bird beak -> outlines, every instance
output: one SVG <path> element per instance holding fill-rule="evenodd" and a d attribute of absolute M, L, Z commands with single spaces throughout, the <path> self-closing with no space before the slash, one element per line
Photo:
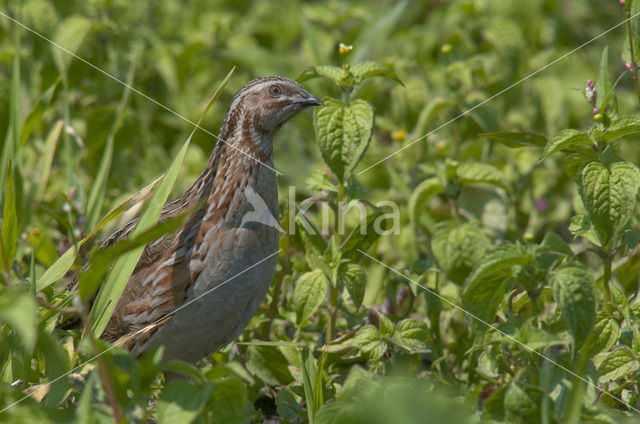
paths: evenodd
<path fill-rule="evenodd" d="M 308 96 L 304 98 L 297 102 L 295 103 L 297 103 L 304 106 L 323 106 L 324 104 L 321 99 L 309 94 Z"/>

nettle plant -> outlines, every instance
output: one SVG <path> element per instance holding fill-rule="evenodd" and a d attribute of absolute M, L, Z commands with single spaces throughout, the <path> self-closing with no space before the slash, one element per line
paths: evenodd
<path fill-rule="evenodd" d="M 635 164 L 622 159 L 620 142 L 624 136 L 640 132 L 640 115 L 619 117 L 614 86 L 608 78 L 607 49 L 603 53 L 597 83 L 588 82 L 584 95 L 593 108 L 594 123 L 587 133 L 572 129 L 562 130 L 548 141 L 542 136 L 526 132 L 491 133 L 486 136 L 509 147 L 539 146 L 543 148 L 541 162 L 556 153 L 562 154 L 565 171 L 577 184 L 576 210 L 580 213 L 572 218 L 569 229 L 577 240 L 573 249 L 558 235 L 549 231 L 540 243 L 504 243 L 491 250 L 489 241 L 471 221 L 434 234 L 430 245 L 440 268 L 450 280 L 462 285 L 462 306 L 475 317 L 469 320 L 477 340 L 470 349 L 468 368 L 470 381 L 488 381 L 494 384 L 483 391 L 484 407 L 490 416 L 509 420 L 522 415 L 523 407 L 530 407 L 525 422 L 535 422 L 541 415 L 572 423 L 582 414 L 583 419 L 594 415 L 593 402 L 598 397 L 608 406 L 623 407 L 622 403 L 637 404 L 639 394 L 634 376 L 640 364 L 640 308 L 635 293 L 627 297 L 622 286 L 615 281 L 613 264 L 618 258 L 617 271 L 624 274 L 627 257 L 636 254 L 640 235 L 632 225 L 640 179 L 640 172 Z M 445 186 L 433 176 L 418 187 L 426 193 L 443 191 Z M 595 253 L 601 260 L 601 271 L 593 271 L 588 253 Z M 556 364 L 541 358 L 536 351 L 541 351 Z M 598 384 L 614 397 L 594 389 Z M 560 395 L 551 399 L 550 392 Z M 525 235 L 526 242 L 534 235 Z"/>
<path fill-rule="evenodd" d="M 307 263 L 301 267 L 312 269 L 301 274 L 296 281 L 292 302 L 297 326 L 302 330 L 311 324 L 310 319 L 327 299 L 325 319 L 318 320 L 317 326 L 326 325 L 324 341 L 333 344 L 332 353 L 355 346 L 364 358 L 375 362 L 381 359 L 390 343 L 408 350 L 424 347 L 426 325 L 421 321 L 406 319 L 395 324 L 380 312 L 375 318 L 380 320 L 378 327 L 368 325 L 360 327 L 356 333 L 348 331 L 364 321 L 369 312 L 361 309 L 367 279 L 360 263 L 363 253 L 385 230 L 388 224 L 382 210 L 366 201 L 364 188 L 355 180 L 354 170 L 367 151 L 373 130 L 374 112 L 370 104 L 356 97 L 360 85 L 369 78 L 382 77 L 401 83 L 393 71 L 380 63 L 368 61 L 351 66 L 345 63 L 341 66 L 318 66 L 310 68 L 303 73 L 300 80 L 322 77 L 331 80 L 340 90 L 340 98 L 327 97 L 323 99 L 325 104 L 314 112 L 314 125 L 316 137 L 323 159 L 331 173 L 313 173 L 308 181 L 309 187 L 326 195 L 323 199 L 333 211 L 334 223 L 332 231 L 324 237 L 315 230 L 317 226 L 309 215 L 297 215 L 296 228 Z M 367 212 L 353 228 L 345 228 L 345 212 L 355 203 L 366 206 Z M 336 341 L 338 318 L 344 334 Z M 340 53 L 344 58 L 351 48 L 341 45 Z"/>

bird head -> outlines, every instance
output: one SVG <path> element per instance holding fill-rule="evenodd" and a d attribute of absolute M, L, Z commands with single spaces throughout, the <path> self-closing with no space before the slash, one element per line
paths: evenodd
<path fill-rule="evenodd" d="M 283 125 L 305 107 L 323 105 L 322 101 L 309 93 L 298 83 L 288 78 L 277 76 L 269 76 L 252 80 L 239 90 L 232 100 L 230 111 L 237 110 L 243 118 L 237 117 L 241 122 L 247 119 L 252 131 L 257 131 L 270 137 Z"/>

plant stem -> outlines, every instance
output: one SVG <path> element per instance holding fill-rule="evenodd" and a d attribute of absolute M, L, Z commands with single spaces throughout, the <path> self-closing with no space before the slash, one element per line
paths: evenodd
<path fill-rule="evenodd" d="M 631 63 L 632 69 L 630 70 L 633 79 L 635 91 L 639 102 L 640 102 L 640 85 L 638 80 L 637 67 L 633 43 L 633 38 L 631 21 L 630 16 L 630 11 L 628 8 L 625 13 L 626 14 L 627 22 L 626 21 L 628 36 L 629 48 L 631 59 Z"/>
<path fill-rule="evenodd" d="M 329 283 L 329 311 L 326 334 L 326 342 L 327 344 L 331 342 L 335 336 L 336 332 L 338 293 L 339 288 L 336 280 Z M 345 187 L 343 183 L 339 181 L 337 195 L 337 202 L 335 210 L 334 223 L 334 232 L 333 236 L 337 246 L 341 246 L 341 224 L 343 220 L 343 205 L 345 193 Z M 335 264 L 335 266 L 339 266 L 339 264 Z"/>

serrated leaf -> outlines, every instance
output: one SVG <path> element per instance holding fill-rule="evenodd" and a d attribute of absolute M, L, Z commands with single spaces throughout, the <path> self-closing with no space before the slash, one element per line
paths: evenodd
<path fill-rule="evenodd" d="M 595 338 L 589 347 L 590 354 L 594 355 L 600 352 L 607 351 L 614 345 L 618 338 L 620 332 L 620 328 L 616 320 L 606 313 L 601 311 L 596 315 L 596 322 L 593 329 L 593 334 L 595 334 Z"/>
<path fill-rule="evenodd" d="M 320 148 L 324 161 L 341 182 L 345 181 L 359 162 L 367 149 L 372 134 L 373 112 L 368 103 L 360 99 L 349 103 L 343 103 L 335 99 L 327 98 L 324 105 L 314 110 L 314 122 L 315 136 Z"/>
<path fill-rule="evenodd" d="M 595 281 L 588 269 L 578 262 L 573 262 L 553 272 L 550 278 L 550 283 L 554 297 L 573 337 L 577 348 L 581 347 L 592 328 L 595 322 L 596 316 L 596 296 Z"/>
<path fill-rule="evenodd" d="M 410 351 L 424 351 L 428 349 L 428 345 L 427 341 L 429 337 L 429 331 L 427 326 L 424 322 L 413 319 L 404 319 L 397 323 L 393 339 L 401 346 Z"/>
<path fill-rule="evenodd" d="M 477 134 L 480 136 L 489 138 L 511 148 L 530 147 L 544 147 L 547 143 L 547 139 L 542 135 L 536 133 L 525 131 L 503 131 L 501 132 L 494 132 Z"/>
<path fill-rule="evenodd" d="M 378 312 L 377 314 L 379 321 L 379 330 L 381 335 L 385 338 L 389 338 L 393 336 L 394 332 L 394 326 L 392 321 L 387 316 L 382 313 Z"/>
<path fill-rule="evenodd" d="M 246 365 L 250 372 L 256 375 L 267 383 L 274 386 L 287 384 L 294 380 L 288 368 L 288 362 L 283 354 L 278 348 L 270 346 L 264 346 L 250 345 L 247 350 L 247 354 Z"/>
<path fill-rule="evenodd" d="M 462 185 L 466 185 L 478 183 L 484 183 L 500 187 L 508 191 L 508 187 L 506 184 L 506 178 L 503 172 L 495 166 L 489 164 L 477 162 L 467 162 L 459 165 L 456 170 L 456 175 L 459 181 Z"/>
<path fill-rule="evenodd" d="M 598 368 L 599 380 L 600 383 L 604 383 L 615 380 L 619 378 L 628 377 L 631 372 L 637 370 L 639 365 L 638 361 L 634 356 L 632 350 L 626 346 L 622 346 L 607 355 Z"/>
<path fill-rule="evenodd" d="M 310 67 L 304 70 L 303 73 L 296 79 L 300 82 L 319 77 L 324 77 L 333 81 L 336 85 L 340 85 L 343 80 L 349 75 L 343 68 L 327 65 L 319 65 L 314 67 Z"/>
<path fill-rule="evenodd" d="M 507 289 L 506 282 L 514 276 L 513 266 L 525 266 L 533 260 L 532 256 L 524 247 L 517 245 L 505 245 L 484 256 L 465 281 L 465 287 L 462 294 L 462 304 L 467 311 L 486 322 L 492 322 L 498 307 Z M 482 326 L 483 330 L 487 328 Z"/>
<path fill-rule="evenodd" d="M 354 345 L 360 348 L 362 352 L 368 359 L 375 360 L 381 358 L 386 351 L 387 347 L 386 343 L 382 339 L 378 329 L 370 325 L 368 325 L 361 328 L 356 335 L 353 340 Z"/>
<path fill-rule="evenodd" d="M 351 70 L 356 79 L 356 84 L 360 83 L 365 79 L 377 76 L 385 77 L 393 80 L 403 85 L 401 81 L 393 71 L 388 67 L 377 62 L 373 61 L 365 61 L 367 62 L 360 63 L 352 67 Z"/>
<path fill-rule="evenodd" d="M 634 164 L 627 162 L 616 162 L 607 167 L 599 162 L 591 162 L 582 170 L 581 191 L 581 196 L 584 204 L 589 214 L 590 219 L 605 244 L 616 234 L 622 231 L 629 221 L 634 211 L 637 193 L 640 186 L 640 172 Z"/>
<path fill-rule="evenodd" d="M 55 64 L 59 71 L 64 74 L 70 63 L 73 58 L 72 54 L 76 53 L 91 29 L 92 24 L 90 20 L 80 15 L 71 15 L 63 21 L 59 23 L 52 40 L 57 44 L 64 47 L 66 51 L 63 51 L 57 47 L 52 46 L 52 52 Z"/>
<path fill-rule="evenodd" d="M 439 177 L 431 177 L 421 182 L 413 191 L 410 196 L 408 205 L 411 222 L 416 225 L 423 207 L 426 202 L 432 197 L 444 191 L 445 187 Z"/>
<path fill-rule="evenodd" d="M 480 226 L 473 222 L 467 222 L 457 226 L 448 225 L 440 227 L 433 236 L 431 240 L 431 251 L 441 269 L 442 269 L 449 279 L 457 284 L 462 284 L 478 261 L 482 258 L 491 245 L 489 240 Z"/>
<path fill-rule="evenodd" d="M 640 117 L 636 116 L 627 116 L 612 120 L 611 124 L 601 136 L 602 141 L 609 143 L 627 135 L 640 132 Z"/>
<path fill-rule="evenodd" d="M 296 323 L 300 324 L 312 316 L 317 310 L 324 300 L 326 296 L 328 288 L 328 282 L 322 270 L 317 269 L 312 271 L 302 274 L 295 283 L 293 298 L 293 305 L 296 312 Z"/>
<path fill-rule="evenodd" d="M 594 144 L 592 140 L 585 134 L 575 129 L 566 129 L 561 131 L 550 140 L 545 147 L 543 153 L 543 157 L 547 157 L 552 154 L 559 151 L 570 149 L 577 146 L 593 146 Z"/>
<path fill-rule="evenodd" d="M 348 263 L 344 264 L 341 264 L 338 276 L 346 288 L 357 309 L 361 306 L 364 297 L 366 282 L 364 270 L 360 265 L 352 263 Z"/>

